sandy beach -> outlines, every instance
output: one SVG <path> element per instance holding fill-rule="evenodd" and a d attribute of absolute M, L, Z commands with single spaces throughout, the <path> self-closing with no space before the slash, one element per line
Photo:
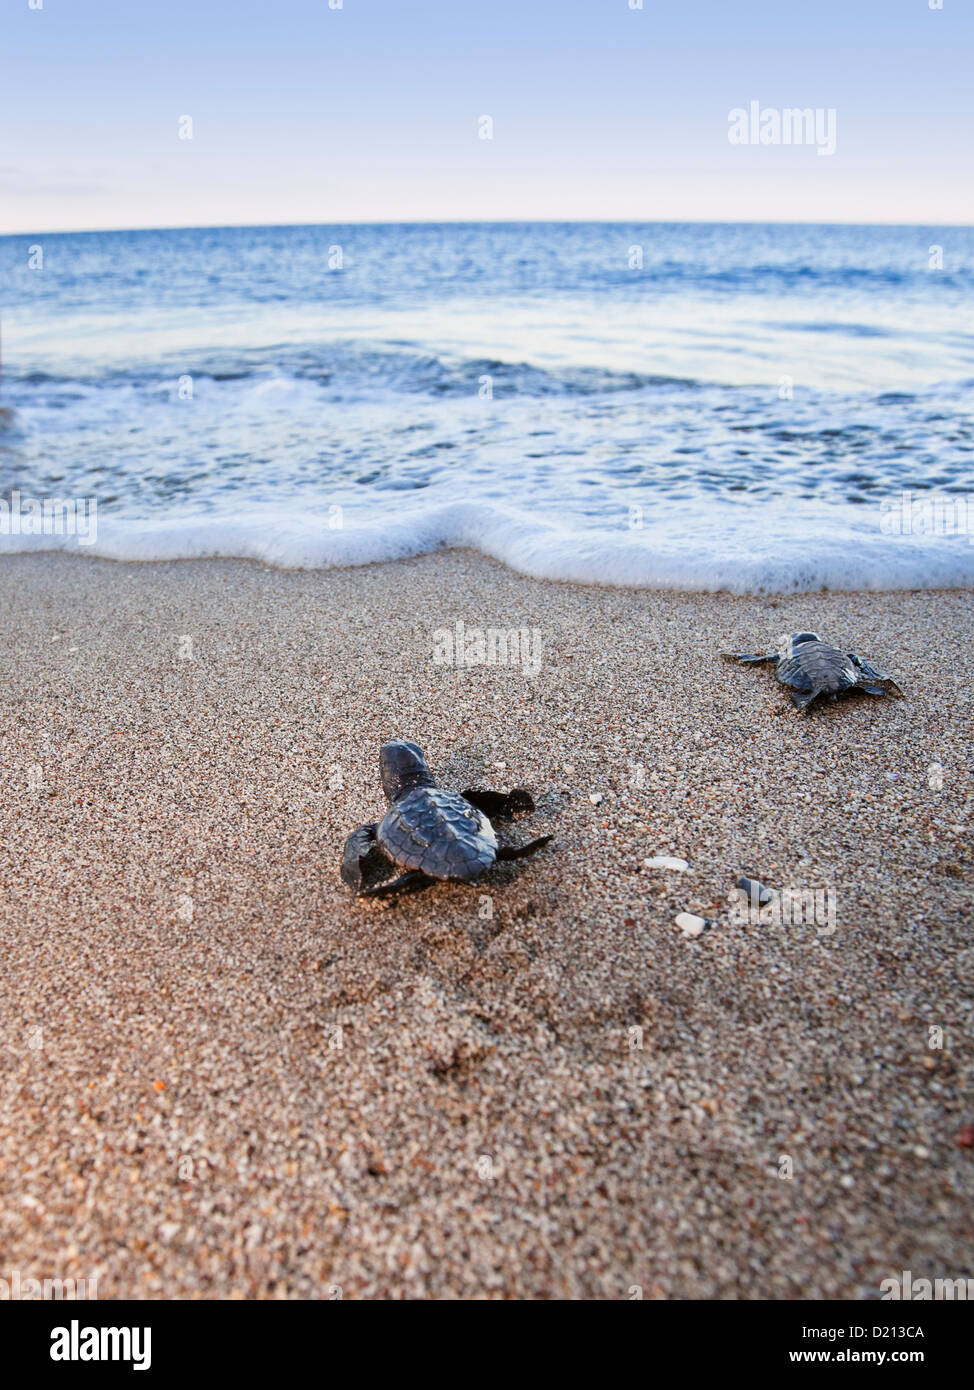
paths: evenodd
<path fill-rule="evenodd" d="M 354 569 L 288 572 L 233 559 L 133 565 L 49 553 L 0 559 L 3 612 L 0 1137 L 0 1276 L 97 1278 L 100 1298 L 871 1298 L 886 1277 L 969 1275 L 974 1187 L 969 809 L 971 593 L 956 591 L 822 593 L 774 599 L 588 588 L 525 578 L 468 550 Z M 417 740 L 445 785 L 529 786 L 538 806 L 512 833 L 556 837 L 535 859 L 496 867 L 479 886 L 445 885 L 396 901 L 357 902 L 337 876 L 344 836 L 383 811 L 376 754 L 391 735 Z M 727 665 L 720 649 L 756 650 L 808 627 L 889 669 L 908 698 L 850 700 L 798 719 L 769 670 Z M 835 927 L 734 920 L 728 896 L 743 872 L 777 888 L 831 892 Z M 538 673 L 502 663 L 458 668 L 433 659 L 435 631 L 482 628 L 537 630 Z M 682 910 L 713 918 L 713 928 L 691 940 L 673 922 Z M 685 858 L 686 872 L 644 867 L 656 854 Z"/>

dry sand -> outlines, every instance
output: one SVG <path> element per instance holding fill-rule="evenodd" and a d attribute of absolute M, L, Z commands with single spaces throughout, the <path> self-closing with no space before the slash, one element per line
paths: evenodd
<path fill-rule="evenodd" d="M 632 1297 L 872 1297 L 881 1279 L 909 1268 L 915 1278 L 972 1273 L 972 946 L 968 845 L 972 598 L 960 592 L 818 594 L 777 600 L 602 590 L 525 579 L 473 553 L 455 552 L 338 573 L 280 572 L 236 560 L 134 566 L 47 554 L 0 561 L 3 603 L 0 1140 L 0 1277 L 98 1277 L 100 1297 Z M 539 807 L 515 832 L 557 836 L 537 858 L 496 868 L 481 886 L 443 886 L 394 902 L 356 902 L 336 873 L 344 835 L 381 811 L 377 747 L 392 734 L 416 738 L 447 785 L 530 785 Z M 847 701 L 800 721 L 768 671 L 726 666 L 716 649 L 771 646 L 781 630 L 811 626 L 891 669 L 909 698 Z M 432 631 L 461 619 L 469 626 L 538 627 L 545 646 L 536 679 L 497 665 L 459 672 L 432 661 Z M 746 868 L 776 887 L 835 889 L 836 929 L 732 922 L 726 896 Z M 718 925 L 687 941 L 672 920 L 684 908 L 704 909 Z M 657 852 L 688 859 L 686 874 L 641 867 Z"/>

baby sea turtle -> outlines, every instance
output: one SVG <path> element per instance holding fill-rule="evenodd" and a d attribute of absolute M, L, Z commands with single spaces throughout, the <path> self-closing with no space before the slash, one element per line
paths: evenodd
<path fill-rule="evenodd" d="M 552 835 L 543 835 L 519 847 L 499 847 L 493 821 L 511 819 L 515 813 L 536 809 L 529 792 L 520 788 L 506 794 L 482 788 L 469 788 L 461 794 L 438 788 L 421 749 L 413 742 L 393 739 L 380 750 L 380 777 L 390 808 L 380 823 L 360 826 L 346 840 L 341 869 L 341 878 L 361 896 L 374 896 L 419 889 L 436 880 L 473 880 L 497 860 L 516 859 L 533 853 L 551 841 Z M 407 871 L 393 879 L 389 877 L 395 866 Z"/>
<path fill-rule="evenodd" d="M 724 653 L 728 659 L 746 663 L 776 662 L 776 674 L 778 681 L 792 688 L 791 698 L 798 712 L 807 714 L 812 703 L 820 696 L 826 696 L 833 701 L 841 694 L 856 690 L 878 696 L 890 693 L 902 699 L 902 692 L 893 680 L 853 654 L 845 652 L 822 641 L 817 633 L 800 632 L 783 636 L 779 650 L 763 655 Z"/>

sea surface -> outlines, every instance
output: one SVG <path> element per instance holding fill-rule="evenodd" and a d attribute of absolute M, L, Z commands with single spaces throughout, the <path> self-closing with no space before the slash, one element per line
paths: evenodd
<path fill-rule="evenodd" d="M 0 237 L 0 498 L 97 499 L 96 536 L 84 553 L 139 559 L 208 555 L 250 556 L 292 567 L 346 565 L 457 545 L 473 546 L 531 575 L 619 584 L 744 591 L 972 584 L 974 572 L 974 228 L 541 223 L 266 227 Z M 0 550 L 79 545 L 77 535 L 0 534 Z"/>

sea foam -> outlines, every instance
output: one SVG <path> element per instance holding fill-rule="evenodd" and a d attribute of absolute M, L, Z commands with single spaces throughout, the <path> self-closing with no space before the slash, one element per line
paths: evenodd
<path fill-rule="evenodd" d="M 280 567 L 327 569 L 400 559 L 444 548 L 469 547 L 533 577 L 601 585 L 747 593 L 808 591 L 822 589 L 957 587 L 974 584 L 974 547 L 966 536 L 892 536 L 881 534 L 876 513 L 866 522 L 855 508 L 786 509 L 714 507 L 704 516 L 661 514 L 630 530 L 621 516 L 615 533 L 601 525 L 586 531 L 550 523 L 502 506 L 472 502 L 404 509 L 379 520 L 342 513 L 339 526 L 334 511 L 317 513 L 257 508 L 245 515 L 202 515 L 138 520 L 101 514 L 94 540 L 81 546 L 74 535 L 0 535 L 0 552 L 68 550 L 115 560 L 162 561 L 208 557 L 244 557 Z"/>

